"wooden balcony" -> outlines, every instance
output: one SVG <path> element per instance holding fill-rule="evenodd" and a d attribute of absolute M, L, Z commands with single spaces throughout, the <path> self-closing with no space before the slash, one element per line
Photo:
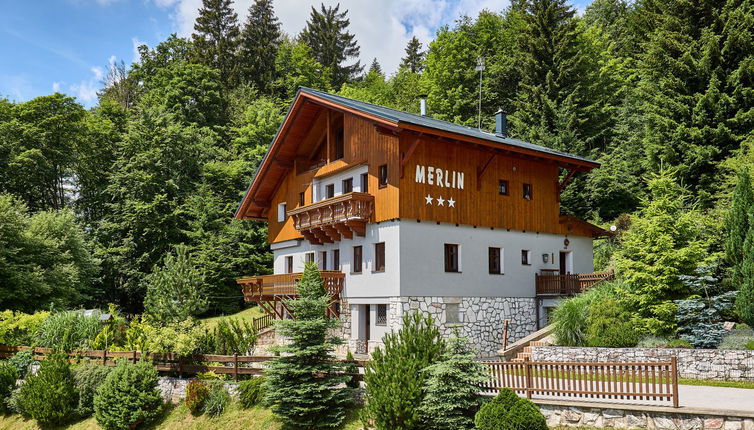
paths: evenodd
<path fill-rule="evenodd" d="M 352 239 L 354 234 L 361 237 L 365 235 L 366 225 L 370 220 L 374 210 L 374 196 L 366 193 L 351 192 L 288 211 L 287 215 L 293 218 L 295 228 L 311 243 L 317 245 L 339 241 L 343 238 Z"/>
<path fill-rule="evenodd" d="M 551 274 L 547 273 L 541 274 L 535 274 L 537 296 L 564 296 L 577 294 L 585 291 L 600 282 L 614 279 L 614 274 L 611 270 L 610 272 L 603 272 L 576 274 Z"/>
<path fill-rule="evenodd" d="M 244 300 L 248 302 L 255 302 L 269 315 L 281 319 L 285 317 L 285 312 L 292 314 L 283 300 L 295 298 L 298 294 L 298 283 L 301 279 L 302 273 L 268 275 L 238 279 L 237 283 L 241 286 Z M 326 291 L 332 298 L 328 307 L 328 315 L 338 317 L 340 313 L 339 307 L 340 295 L 344 286 L 345 273 L 338 271 L 320 271 Z"/>

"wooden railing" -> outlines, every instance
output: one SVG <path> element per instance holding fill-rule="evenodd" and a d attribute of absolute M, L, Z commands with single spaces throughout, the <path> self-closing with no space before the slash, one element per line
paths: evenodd
<path fill-rule="evenodd" d="M 503 388 L 509 388 L 528 398 L 568 398 L 568 400 L 610 400 L 629 403 L 645 402 L 660 403 L 671 403 L 674 407 L 678 407 L 678 386 L 676 357 L 672 357 L 670 362 L 612 362 L 608 363 L 594 362 L 531 362 L 527 360 L 520 362 L 485 362 L 490 371 L 490 378 L 484 386 L 483 393 L 490 395 L 496 394 Z"/>
<path fill-rule="evenodd" d="M 248 298 L 254 296 L 294 296 L 298 294 L 298 283 L 302 276 L 302 272 L 285 274 L 269 275 L 239 279 L 236 282 L 242 286 L 243 295 Z M 320 271 L 326 290 L 329 295 L 338 297 L 342 291 L 345 277 L 344 273 L 340 271 Z"/>
<path fill-rule="evenodd" d="M 374 210 L 374 196 L 366 193 L 351 192 L 288 211 L 287 215 L 293 218 L 295 228 L 311 243 L 317 245 L 339 241 L 343 238 L 352 239 L 354 234 L 364 237 L 366 225 L 370 220 Z"/>
<path fill-rule="evenodd" d="M 604 272 L 573 274 L 535 274 L 536 295 L 568 295 L 577 294 L 585 291 L 600 282 L 614 279 L 614 274 L 611 270 L 610 272 Z"/>
<path fill-rule="evenodd" d="M 134 351 L 79 350 L 66 352 L 71 363 L 79 362 L 83 359 L 89 359 L 92 363 L 109 366 L 115 366 L 118 359 L 125 359 L 135 363 L 142 359 L 150 360 L 159 372 L 171 372 L 176 373 L 181 377 L 211 371 L 220 374 L 232 375 L 236 381 L 239 375 L 260 375 L 264 373 L 265 367 L 264 363 L 274 358 L 269 356 L 227 355 L 218 355 L 206 354 L 183 357 L 170 353 L 165 354 L 145 353 Z M 0 357 L 5 358 L 11 357 L 20 351 L 32 349 L 34 360 L 43 361 L 54 350 L 47 348 L 0 345 Z M 342 364 L 354 363 L 359 367 L 363 367 L 366 361 L 360 360 L 349 361 L 345 360 L 335 360 Z M 362 379 L 362 374 L 351 374 L 358 379 Z M 211 365 L 207 363 L 220 363 Z"/>
<path fill-rule="evenodd" d="M 268 314 L 260 317 L 253 318 L 252 325 L 257 332 L 265 329 L 271 326 L 274 320 L 273 316 Z"/>

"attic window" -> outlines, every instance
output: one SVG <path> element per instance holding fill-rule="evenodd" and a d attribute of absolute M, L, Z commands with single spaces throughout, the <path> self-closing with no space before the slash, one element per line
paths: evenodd
<path fill-rule="evenodd" d="M 277 221 L 280 222 L 284 222 L 286 217 L 286 203 L 279 203 L 278 206 Z"/>

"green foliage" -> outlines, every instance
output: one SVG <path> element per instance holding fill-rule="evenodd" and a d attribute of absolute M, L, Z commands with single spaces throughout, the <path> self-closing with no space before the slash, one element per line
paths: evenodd
<path fill-rule="evenodd" d="M 346 360 L 350 362 L 344 366 L 344 372 L 350 374 L 358 374 L 358 367 L 356 363 L 353 355 L 349 349 L 346 356 Z M 355 377 L 351 377 L 346 383 L 347 386 L 351 388 L 356 389 L 360 387 L 359 380 Z"/>
<path fill-rule="evenodd" d="M 405 49 L 405 57 L 402 58 L 400 66 L 401 69 L 405 69 L 413 73 L 420 73 L 424 67 L 424 60 L 427 52 L 422 51 L 422 44 L 415 35 L 408 43 Z"/>
<path fill-rule="evenodd" d="M 124 430 L 148 423 L 159 416 L 162 404 L 161 393 L 157 390 L 158 378 L 157 372 L 151 364 L 144 361 L 134 364 L 123 361 L 118 363 L 98 389 L 94 401 L 94 409 L 97 422 L 104 430 Z"/>
<path fill-rule="evenodd" d="M 745 242 L 751 227 L 749 223 L 750 217 L 754 211 L 754 188 L 752 188 L 751 177 L 748 169 L 744 167 L 738 174 L 738 179 L 733 194 L 731 206 L 725 218 L 725 224 L 724 228 L 725 232 L 725 254 L 727 262 L 730 266 L 731 276 L 733 285 L 737 287 L 743 284 L 744 280 L 741 272 L 743 268 L 742 265 L 746 259 L 744 248 Z"/>
<path fill-rule="evenodd" d="M 586 337 L 588 310 L 589 303 L 581 297 L 576 297 L 562 301 L 553 312 L 552 321 L 554 325 L 554 332 L 557 344 L 564 346 L 582 346 L 586 344 Z"/>
<path fill-rule="evenodd" d="M 175 256 L 171 253 L 166 256 L 161 266 L 155 269 L 145 280 L 147 284 L 147 292 L 144 304 L 145 312 L 158 324 L 165 325 L 182 321 L 199 315 L 207 310 L 207 300 L 203 288 L 204 278 L 199 268 L 194 264 L 188 248 L 182 244 L 175 248 Z"/>
<path fill-rule="evenodd" d="M 439 361 L 429 366 L 422 371 L 427 374 L 424 397 L 420 406 L 421 414 L 424 418 L 426 427 L 434 429 L 453 429 L 472 428 L 474 424 L 474 417 L 481 402 L 480 390 L 483 383 L 488 380 L 487 369 L 476 360 L 475 353 L 469 344 L 468 339 L 454 337 L 448 340 L 447 349 Z"/>
<path fill-rule="evenodd" d="M 288 425 L 309 428 L 325 428 L 336 427 L 344 421 L 347 408 L 351 402 L 351 389 L 342 386 L 349 378 L 342 374 L 342 366 L 333 361 L 333 351 L 335 343 L 340 339 L 330 337 L 327 331 L 338 326 L 339 320 L 327 318 L 325 311 L 330 298 L 325 291 L 324 283 L 315 263 L 307 263 L 303 275 L 298 285 L 299 297 L 286 303 L 297 319 L 279 321 L 276 325 L 277 333 L 290 339 L 290 344 L 279 348 L 281 355 L 270 361 L 269 367 L 265 373 L 264 389 L 266 393 L 266 403 L 270 404 L 275 415 Z"/>
<path fill-rule="evenodd" d="M 209 393 L 203 406 L 203 412 L 212 417 L 216 417 L 222 414 L 226 407 L 231 401 L 231 397 L 226 388 L 223 382 L 215 382 L 210 385 Z"/>
<path fill-rule="evenodd" d="M 10 310 L 0 311 L 0 343 L 6 345 L 29 346 L 33 344 L 39 333 L 42 324 L 49 316 L 50 312 L 37 312 L 33 314 L 27 314 Z"/>
<path fill-rule="evenodd" d="M 262 403 L 265 397 L 264 384 L 264 377 L 252 377 L 252 378 L 245 380 L 240 383 L 238 388 L 239 394 L 239 402 L 243 408 L 250 408 Z"/>
<path fill-rule="evenodd" d="M 383 337 L 384 348 L 377 348 L 372 354 L 372 358 L 366 365 L 364 379 L 366 386 L 366 400 L 365 413 L 375 424 L 378 429 L 407 429 L 419 427 L 423 418 L 417 405 L 421 405 L 425 395 L 424 389 L 429 375 L 421 370 L 441 360 L 446 348 L 445 344 L 433 319 L 415 311 L 414 313 L 404 315 L 401 329 L 397 332 L 390 332 Z M 400 379 L 394 376 L 401 375 Z"/>
<path fill-rule="evenodd" d="M 78 404 L 78 394 L 73 376 L 64 355 L 60 354 L 53 354 L 43 361 L 39 370 L 36 374 L 28 377 L 19 389 L 19 396 L 17 400 L 22 410 L 42 426 L 61 425 L 66 423 L 75 417 L 76 408 Z"/>
<path fill-rule="evenodd" d="M 243 319 L 227 318 L 221 320 L 210 330 L 206 330 L 201 342 L 200 348 L 203 353 L 210 354 L 233 355 L 231 354 L 247 355 L 251 353 L 256 344 L 257 338 L 257 334 L 251 322 Z"/>
<path fill-rule="evenodd" d="M 271 0 L 255 0 L 249 8 L 248 16 L 241 33 L 239 58 L 242 63 L 241 75 L 244 81 L 251 82 L 263 93 L 269 92 L 269 87 L 275 77 L 275 60 L 281 36 L 280 22 L 275 16 Z"/>
<path fill-rule="evenodd" d="M 586 335 L 587 345 L 591 346 L 620 348 L 618 347 L 635 347 L 639 339 L 639 333 L 632 319 L 631 312 L 627 309 L 626 305 L 615 298 L 605 298 L 597 300 L 591 302 L 589 306 Z"/>
<path fill-rule="evenodd" d="M 16 368 L 19 378 L 23 379 L 26 375 L 32 365 L 38 363 L 34 358 L 32 350 L 29 349 L 18 352 L 10 358 L 8 359 L 8 363 Z"/>
<path fill-rule="evenodd" d="M 0 410 L 5 410 L 7 400 L 15 388 L 17 379 L 19 379 L 19 373 L 15 366 L 7 361 L 2 361 L 0 364 Z"/>
<path fill-rule="evenodd" d="M 503 429 L 508 430 L 524 429 L 531 430 L 549 430 L 545 418 L 536 405 L 527 399 L 521 398 L 507 410 L 504 419 L 505 424 Z"/>
<path fill-rule="evenodd" d="M 239 81 L 236 56 L 239 46 L 240 30 L 237 23 L 237 15 L 233 9 L 231 0 L 203 0 L 198 16 L 194 25 L 194 31 L 192 37 L 194 56 L 199 62 L 218 71 L 224 87 L 229 88 Z"/>
<path fill-rule="evenodd" d="M 724 321 L 722 316 L 733 308 L 737 291 L 731 291 L 717 296 L 707 297 L 694 296 L 688 299 L 676 301 L 678 308 L 676 318 L 679 326 L 678 333 L 679 337 L 697 348 L 715 348 L 722 340 L 726 332 L 723 326 Z"/>
<path fill-rule="evenodd" d="M 508 409 L 502 404 L 494 401 L 490 401 L 483 404 L 475 416 L 474 420 L 475 424 L 475 429 L 482 430 L 504 430 L 504 417 Z"/>
<path fill-rule="evenodd" d="M 540 411 L 538 407 L 528 400 L 520 397 L 513 391 L 507 388 L 503 388 L 498 395 L 491 401 L 484 404 L 474 418 L 475 428 L 479 430 L 517 430 L 521 429 L 542 430 L 547 430 L 546 420 Z"/>
<path fill-rule="evenodd" d="M 186 394 L 185 401 L 187 407 L 193 415 L 200 415 L 203 411 L 204 406 L 209 396 L 210 388 L 207 384 L 199 379 L 193 379 L 187 384 L 185 394 Z"/>
<path fill-rule="evenodd" d="M 101 328 L 99 321 L 100 312 L 96 311 L 89 313 L 78 311 L 67 311 L 54 313 L 44 320 L 40 329 L 36 344 L 42 347 L 52 348 L 64 350 L 85 349 L 89 348 L 89 342 L 96 337 Z"/>
<path fill-rule="evenodd" d="M 97 390 L 109 374 L 113 368 L 91 363 L 87 363 L 73 369 L 73 376 L 77 390 L 79 394 L 78 403 L 76 410 L 76 415 L 80 417 L 86 417 L 91 416 L 94 412 L 94 398 Z"/>
<path fill-rule="evenodd" d="M 738 327 L 725 335 L 717 348 L 723 350 L 727 349 L 734 350 L 739 350 L 748 349 L 748 344 L 754 340 L 754 330 L 747 326 L 742 327 Z"/>

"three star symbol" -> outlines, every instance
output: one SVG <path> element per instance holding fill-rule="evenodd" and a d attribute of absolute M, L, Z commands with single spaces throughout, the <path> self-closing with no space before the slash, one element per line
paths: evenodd
<path fill-rule="evenodd" d="M 436 201 L 437 199 L 437 205 L 440 206 L 445 206 L 445 202 L 449 203 L 448 204 L 448 207 L 455 207 L 456 200 L 452 199 L 453 198 L 448 199 L 444 199 L 441 195 L 437 198 L 433 198 L 429 193 L 425 198 L 425 201 L 427 205 L 431 205 L 435 199 Z"/>

